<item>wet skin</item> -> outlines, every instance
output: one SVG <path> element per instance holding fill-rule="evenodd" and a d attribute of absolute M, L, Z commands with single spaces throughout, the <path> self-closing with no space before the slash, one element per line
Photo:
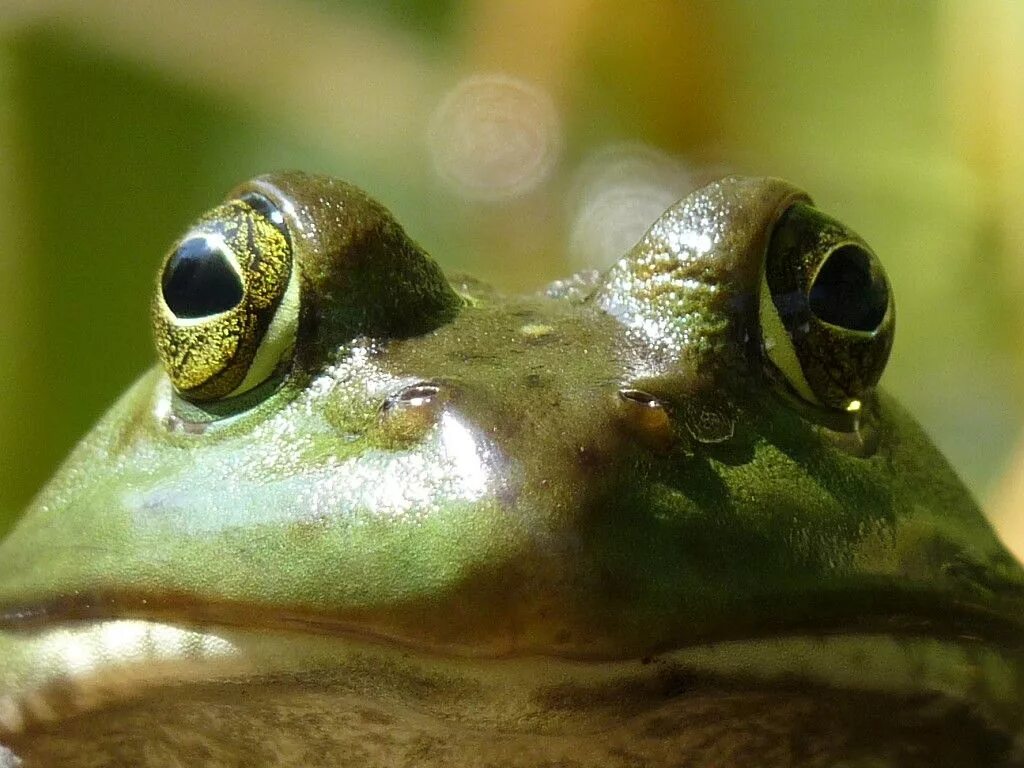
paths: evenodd
<path fill-rule="evenodd" d="M 643 239 L 603 276 L 579 275 L 532 296 L 505 296 L 465 277 L 446 278 L 382 207 L 350 185 L 323 177 L 287 172 L 241 185 L 174 243 L 155 281 L 152 320 L 161 365 L 143 376 L 83 440 L 0 547 L 0 765 L 23 765 L 812 766 L 1020 765 L 1024 576 L 943 458 L 897 403 L 876 388 L 893 343 L 894 307 L 889 281 L 871 247 L 790 185 L 775 179 L 729 177 L 699 190 L 666 212 Z"/>

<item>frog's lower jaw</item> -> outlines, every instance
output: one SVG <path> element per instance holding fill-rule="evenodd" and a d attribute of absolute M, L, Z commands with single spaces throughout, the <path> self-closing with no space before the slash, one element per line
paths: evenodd
<path fill-rule="evenodd" d="M 212 765 L 244 765 L 305 766 L 550 766 L 745 766 L 1024 766 L 1014 750 L 1021 696 L 1018 666 L 1006 655 L 974 642 L 868 635 L 781 638 L 726 642 L 688 648 L 641 661 L 585 662 L 548 658 L 472 659 L 440 656 L 359 640 L 281 632 L 183 627 L 138 620 L 112 620 L 0 635 L 0 746 L 0 765 Z"/>

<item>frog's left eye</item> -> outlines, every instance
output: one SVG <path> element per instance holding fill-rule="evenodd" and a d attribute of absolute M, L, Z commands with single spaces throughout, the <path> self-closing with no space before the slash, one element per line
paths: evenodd
<path fill-rule="evenodd" d="M 157 350 L 167 373 L 178 393 L 191 401 L 208 401 L 240 394 L 260 384 L 284 364 L 293 345 L 298 321 L 299 282 L 294 265 L 291 238 L 282 212 L 264 195 L 249 192 L 216 208 L 198 220 L 165 258 L 153 302 L 152 317 Z"/>
<path fill-rule="evenodd" d="M 856 411 L 861 399 L 877 383 L 888 360 L 894 333 L 894 304 L 888 279 L 878 258 L 862 240 L 843 225 L 805 202 L 792 205 L 776 223 L 768 248 L 761 285 L 760 310 L 761 341 L 770 374 L 810 404 L 831 409 Z"/>

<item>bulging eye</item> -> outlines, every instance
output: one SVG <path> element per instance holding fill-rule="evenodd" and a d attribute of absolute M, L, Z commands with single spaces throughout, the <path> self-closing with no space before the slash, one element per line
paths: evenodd
<path fill-rule="evenodd" d="M 878 258 L 855 233 L 807 203 L 791 205 L 775 225 L 766 254 L 759 307 L 761 342 L 769 375 L 810 405 L 834 410 L 857 411 L 862 398 L 875 386 L 887 363 L 894 335 L 894 303 L 888 279 Z"/>
<path fill-rule="evenodd" d="M 286 363 L 294 343 L 299 311 L 299 281 L 293 259 L 291 240 L 283 214 L 269 198 L 255 193 L 247 193 L 216 208 L 200 218 L 170 252 L 163 263 L 151 312 L 157 351 L 171 382 L 182 397 L 199 403 L 239 395 L 260 384 Z"/>

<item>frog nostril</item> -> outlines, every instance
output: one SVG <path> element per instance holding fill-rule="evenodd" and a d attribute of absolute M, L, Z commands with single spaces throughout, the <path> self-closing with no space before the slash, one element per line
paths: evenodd
<path fill-rule="evenodd" d="M 191 319 L 207 317 L 233 309 L 243 300 L 243 288 L 241 278 L 232 263 L 225 244 L 209 237 L 193 237 L 182 243 L 167 262 L 161 280 L 162 295 L 167 306 L 178 318 Z"/>
<path fill-rule="evenodd" d="M 654 396 L 641 390 L 625 388 L 618 391 L 619 397 L 624 401 L 635 404 L 641 407 L 655 409 L 661 407 L 660 401 Z"/>
<path fill-rule="evenodd" d="M 423 407 L 433 404 L 440 392 L 440 387 L 435 384 L 421 382 L 404 388 L 387 399 L 383 406 L 385 411 L 396 408 Z"/>
<path fill-rule="evenodd" d="M 381 442 L 390 447 L 402 447 L 422 439 L 438 421 L 446 398 L 440 385 L 428 382 L 419 382 L 402 389 L 388 397 L 381 405 L 379 422 Z"/>
<path fill-rule="evenodd" d="M 672 425 L 667 411 L 663 402 L 653 395 L 642 390 L 630 388 L 618 389 L 617 398 L 619 415 L 626 429 L 652 447 L 664 449 L 672 443 Z"/>
<path fill-rule="evenodd" d="M 824 322 L 854 331 L 873 332 L 879 327 L 885 316 L 889 302 L 888 287 L 880 269 L 874 267 L 872 254 L 855 244 L 845 244 L 829 254 L 815 276 L 808 295 L 808 301 L 811 312 Z"/>

